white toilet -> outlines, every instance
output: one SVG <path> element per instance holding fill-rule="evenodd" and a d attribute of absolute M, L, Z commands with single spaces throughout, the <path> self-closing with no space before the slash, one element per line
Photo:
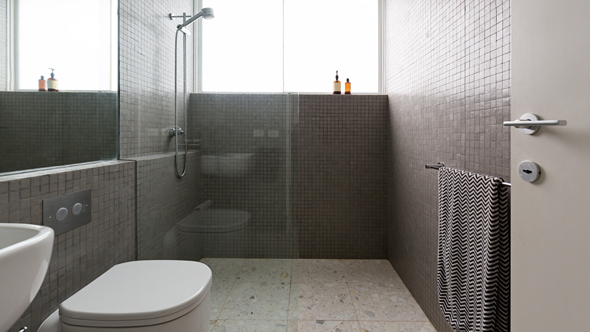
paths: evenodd
<path fill-rule="evenodd" d="M 212 276 L 211 270 L 205 264 L 189 261 L 160 260 L 162 261 L 134 261 L 116 265 L 82 289 L 59 305 L 59 309 L 43 322 L 38 332 L 150 332 L 187 331 L 204 332 L 209 331 L 210 301 L 210 291 Z"/>

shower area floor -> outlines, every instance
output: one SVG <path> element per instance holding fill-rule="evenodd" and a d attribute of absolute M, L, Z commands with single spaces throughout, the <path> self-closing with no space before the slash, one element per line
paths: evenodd
<path fill-rule="evenodd" d="M 213 272 L 213 282 L 211 292 L 212 305 L 210 331 L 221 332 L 279 332 L 344 331 L 365 332 L 436 332 L 389 262 L 385 260 L 316 260 L 294 259 L 245 259 L 205 258 L 200 261 L 209 266 Z"/>

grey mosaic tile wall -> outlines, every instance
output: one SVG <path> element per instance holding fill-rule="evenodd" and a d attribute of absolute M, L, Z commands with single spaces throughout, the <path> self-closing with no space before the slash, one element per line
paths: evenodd
<path fill-rule="evenodd" d="M 0 1 L 0 91 L 7 91 L 7 1 Z"/>
<path fill-rule="evenodd" d="M 452 331 L 440 313 L 437 302 L 436 285 L 437 233 L 438 229 L 437 171 L 424 169 L 424 164 L 442 161 L 448 166 L 480 173 L 499 176 L 509 181 L 510 132 L 501 122 L 510 118 L 510 0 L 495 1 L 387 0 L 385 11 L 385 68 L 386 92 L 389 97 L 389 117 L 390 129 L 388 157 L 388 243 L 389 259 L 417 301 L 439 332 Z"/>
<path fill-rule="evenodd" d="M 48 198 L 88 189 L 92 189 L 92 222 L 55 237 L 52 255 L 47 275 L 36 298 L 10 332 L 15 332 L 22 326 L 26 326 L 32 331 L 36 331 L 41 323 L 56 310 L 59 304 L 116 264 L 135 259 L 135 241 L 131 240 L 135 238 L 135 166 L 133 162 L 110 161 L 98 166 L 80 166 L 51 171 L 39 172 L 0 177 L 0 223 L 19 223 L 42 224 L 42 200 Z"/>
<path fill-rule="evenodd" d="M 201 201 L 199 188 L 200 180 L 200 152 L 190 152 L 187 162 L 188 171 L 185 177 L 181 179 L 177 178 L 174 169 L 174 154 L 164 155 L 160 154 L 136 158 L 137 172 L 137 237 L 138 259 L 175 259 L 188 256 L 178 256 L 177 253 L 182 253 L 185 249 L 174 232 L 177 222 L 190 213 Z M 167 234 L 175 238 L 169 238 L 165 247 L 165 238 Z M 178 167 L 182 167 L 182 156 Z"/>
<path fill-rule="evenodd" d="M 387 257 L 386 226 L 386 192 L 387 96 L 378 95 L 352 96 L 324 95 L 300 95 L 298 184 L 299 192 L 299 250 L 301 258 L 329 258 L 352 259 L 368 258 L 375 259 Z"/>
<path fill-rule="evenodd" d="M 57 93 L 29 92 L 0 92 L 0 147 L 0 172 L 5 172 L 109 159 L 115 159 L 117 155 L 117 94 L 109 92 L 75 93 L 61 92 Z"/>
<path fill-rule="evenodd" d="M 298 95 L 276 94 L 192 94 L 190 101 L 190 125 L 189 129 L 197 133 L 197 138 L 201 140 L 203 177 L 202 182 L 203 200 L 209 200 L 213 202 L 211 209 L 230 209 L 250 212 L 246 234 L 241 237 L 247 242 L 237 241 L 233 242 L 227 237 L 220 253 L 224 255 L 263 258 L 296 258 L 296 218 L 294 185 L 296 168 L 295 158 Z M 234 171 L 231 167 L 237 167 L 242 161 L 245 165 L 244 169 Z M 224 164 L 212 164 L 220 162 Z"/>
<path fill-rule="evenodd" d="M 120 99 L 121 110 L 120 119 L 120 157 L 125 158 L 170 152 L 174 150 L 174 143 L 168 135 L 168 129 L 174 126 L 174 42 L 176 27 L 181 21 L 168 19 L 168 14 L 182 15 L 183 11 L 192 16 L 193 0 L 138 1 L 140 0 L 119 0 L 119 11 Z M 179 36 L 179 58 L 178 82 L 179 100 L 182 99 L 182 37 Z M 192 91 L 193 73 L 193 61 L 188 59 L 187 77 L 188 91 Z M 179 103 L 178 119 L 181 127 L 183 118 L 182 103 Z M 187 38 L 187 54 L 192 54 L 192 38 Z"/>

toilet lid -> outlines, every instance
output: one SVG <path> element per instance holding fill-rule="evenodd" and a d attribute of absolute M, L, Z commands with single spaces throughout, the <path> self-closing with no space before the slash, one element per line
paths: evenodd
<path fill-rule="evenodd" d="M 203 233 L 214 233 L 231 232 L 239 230 L 245 227 L 250 217 L 250 213 L 245 211 L 232 209 L 206 209 L 201 211 L 196 211 L 190 214 L 178 223 L 178 228 L 180 232 Z"/>
<path fill-rule="evenodd" d="M 61 321 L 66 324 L 90 327 L 122 327 L 154 325 L 173 320 L 189 312 L 198 306 L 202 301 L 209 294 L 212 274 L 210 269 L 205 264 L 189 261 L 163 261 L 135 261 L 116 265 L 78 292 L 62 303 L 59 307 Z"/>

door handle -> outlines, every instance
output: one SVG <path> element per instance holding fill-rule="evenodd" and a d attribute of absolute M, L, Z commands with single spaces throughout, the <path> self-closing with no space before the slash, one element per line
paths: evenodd
<path fill-rule="evenodd" d="M 520 117 L 520 119 L 513 121 L 504 121 L 503 124 L 505 126 L 512 126 L 518 128 L 522 133 L 530 135 L 536 133 L 540 128 L 542 126 L 567 126 L 567 120 L 539 120 L 538 116 L 534 114 L 530 113 L 526 113 Z"/>

